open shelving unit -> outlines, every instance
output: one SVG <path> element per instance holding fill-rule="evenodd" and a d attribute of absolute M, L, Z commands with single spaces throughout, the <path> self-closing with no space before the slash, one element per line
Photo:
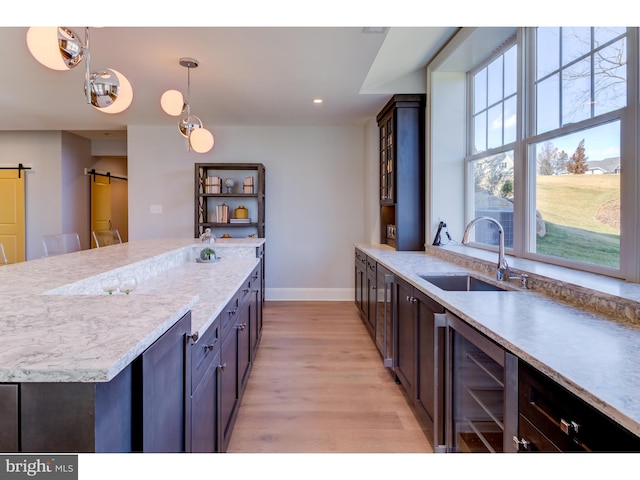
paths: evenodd
<path fill-rule="evenodd" d="M 257 163 L 195 163 L 195 210 L 194 237 L 199 238 L 204 232 L 209 227 L 218 238 L 226 234 L 232 237 L 253 237 L 264 238 L 265 234 L 265 168 L 263 164 Z M 229 207 L 229 218 L 233 218 L 233 211 L 240 206 L 248 208 L 250 223 L 241 223 L 219 222 L 216 216 L 216 207 L 224 203 Z M 208 177 L 219 177 L 223 180 L 218 193 L 209 193 L 206 182 Z M 243 180 L 248 177 L 253 177 L 253 193 L 243 193 Z M 234 184 L 230 192 L 224 185 L 225 179 L 232 179 Z"/>

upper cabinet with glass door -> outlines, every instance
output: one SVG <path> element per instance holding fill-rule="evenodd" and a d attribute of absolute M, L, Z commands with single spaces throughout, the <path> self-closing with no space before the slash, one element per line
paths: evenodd
<path fill-rule="evenodd" d="M 426 96 L 422 94 L 397 94 L 392 97 L 377 117 L 380 135 L 380 197 L 381 241 L 399 250 L 423 251 L 425 242 L 424 225 L 425 172 L 424 160 L 425 110 Z"/>

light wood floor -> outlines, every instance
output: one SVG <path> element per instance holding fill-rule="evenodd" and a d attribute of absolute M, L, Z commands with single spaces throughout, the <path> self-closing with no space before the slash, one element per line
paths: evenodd
<path fill-rule="evenodd" d="M 381 357 L 360 318 L 353 302 L 265 302 L 263 335 L 227 451 L 237 453 L 368 453 L 431 452 L 432 448 L 406 401 L 401 389 L 387 369 L 383 367 Z"/>

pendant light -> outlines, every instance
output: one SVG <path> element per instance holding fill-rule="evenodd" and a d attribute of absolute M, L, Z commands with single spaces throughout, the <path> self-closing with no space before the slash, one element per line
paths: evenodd
<path fill-rule="evenodd" d="M 181 116 L 180 120 L 178 124 L 179 132 L 188 140 L 188 148 L 193 150 L 198 153 L 205 153 L 211 150 L 214 144 L 214 139 L 212 133 L 204 127 L 200 118 L 195 115 L 191 114 L 190 99 L 190 70 L 198 67 L 198 61 L 192 58 L 184 57 L 179 60 L 179 64 L 187 69 L 187 98 L 185 100 L 181 92 L 177 90 L 166 90 L 161 97 L 160 101 L 162 109 L 169 115 L 174 116 Z"/>
<path fill-rule="evenodd" d="M 78 35 L 72 30 L 67 27 L 30 27 L 27 32 L 27 46 L 33 57 L 40 63 L 48 68 L 61 71 L 73 69 L 85 59 L 85 73 L 84 92 L 87 102 L 101 112 L 113 114 L 122 112 L 129 107 L 133 99 L 133 90 L 131 84 L 124 75 L 114 69 L 104 68 L 91 72 L 90 65 L 89 27 L 85 27 L 85 39 L 84 44 Z"/>

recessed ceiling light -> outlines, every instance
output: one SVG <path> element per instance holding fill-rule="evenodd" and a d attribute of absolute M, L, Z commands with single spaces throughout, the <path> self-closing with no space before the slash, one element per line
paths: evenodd
<path fill-rule="evenodd" d="M 388 28 L 389 27 L 363 27 L 362 32 L 368 34 L 383 34 L 387 32 Z"/>
<path fill-rule="evenodd" d="M 323 102 L 324 101 L 320 98 L 317 98 L 313 100 L 313 103 L 316 104 L 322 104 Z"/>

